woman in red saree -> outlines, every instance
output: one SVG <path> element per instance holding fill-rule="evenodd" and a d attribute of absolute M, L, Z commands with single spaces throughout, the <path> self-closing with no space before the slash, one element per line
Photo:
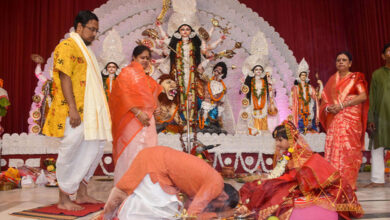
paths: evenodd
<path fill-rule="evenodd" d="M 322 99 L 320 109 L 320 121 L 327 134 L 326 138 L 325 153 L 325 158 L 339 171 L 341 176 L 351 185 L 353 189 L 356 189 L 356 182 L 358 174 L 362 161 L 362 151 L 364 147 L 364 138 L 366 127 L 369 103 L 368 104 L 367 83 L 363 73 L 348 71 L 352 64 L 352 56 L 347 52 L 342 52 L 337 55 L 336 64 L 337 72 L 331 76 L 326 85 L 322 94 Z"/>
<path fill-rule="evenodd" d="M 149 65 L 151 53 L 150 49 L 145 46 L 136 46 L 133 52 L 133 61 L 127 67 L 123 68 L 121 72 L 115 81 L 111 92 L 109 102 L 112 121 L 113 149 L 113 157 L 115 165 L 114 178 L 115 183 L 119 180 L 129 167 L 138 152 L 144 148 L 157 145 L 157 135 L 153 113 L 157 107 L 157 98 L 163 88 L 151 77 L 146 74 L 145 70 Z"/>
<path fill-rule="evenodd" d="M 313 153 L 291 121 L 286 121 L 274 129 L 273 136 L 276 141 L 276 149 L 282 152 L 281 158 L 277 163 L 273 171 L 267 176 L 255 181 L 244 184 L 240 190 L 241 202 L 244 206 L 240 210 L 241 214 L 245 208 L 255 212 L 258 220 L 266 219 L 270 216 L 276 216 L 281 220 L 293 219 L 294 212 L 301 208 L 310 207 L 317 208 L 337 219 L 337 215 L 333 211 L 337 211 L 340 216 L 349 219 L 349 216 L 358 217 L 363 216 L 363 211 L 354 192 L 349 185 L 341 179 L 338 171 L 333 167 L 319 154 Z M 311 216 L 312 219 L 333 219 L 328 216 L 318 216 L 322 214 L 317 213 L 316 217 Z M 301 213 L 299 219 L 310 219 L 305 213 Z"/>

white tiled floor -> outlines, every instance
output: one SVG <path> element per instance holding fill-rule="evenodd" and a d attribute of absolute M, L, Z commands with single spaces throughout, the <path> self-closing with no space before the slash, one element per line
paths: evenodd
<path fill-rule="evenodd" d="M 25 219 L 27 218 L 15 217 L 8 214 L 11 213 L 46 205 L 52 204 L 57 202 L 58 196 L 57 188 L 36 187 L 38 188 L 26 189 L 17 189 L 9 191 L 0 191 L 0 220 L 12 220 Z M 390 219 L 390 185 L 389 183 L 383 188 L 373 188 L 375 189 L 360 188 L 357 193 L 358 198 L 362 205 L 366 214 L 362 219 L 370 219 L 381 220 Z M 105 181 L 108 177 L 95 177 L 89 185 L 89 190 L 90 194 L 104 202 L 108 196 L 113 183 L 112 181 Z M 369 173 L 360 173 L 358 182 L 360 186 L 369 182 Z M 85 219 L 90 219 L 94 214 L 78 219 L 82 220 Z M 239 184 L 234 184 L 235 188 L 239 186 Z"/>

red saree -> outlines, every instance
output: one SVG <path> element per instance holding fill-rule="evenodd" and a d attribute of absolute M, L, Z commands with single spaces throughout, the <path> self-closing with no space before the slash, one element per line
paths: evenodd
<path fill-rule="evenodd" d="M 293 154 L 292 159 L 288 164 L 288 170 L 285 174 L 278 178 L 261 181 L 255 181 L 245 184 L 240 190 L 241 202 L 251 210 L 256 211 L 258 220 L 266 219 L 272 215 L 276 216 L 282 220 L 288 220 L 294 208 L 315 205 L 337 212 L 347 220 L 349 216 L 358 217 L 363 216 L 363 211 L 360 205 L 357 201 L 356 195 L 349 185 L 343 183 L 337 170 L 330 165 L 325 159 L 318 154 L 314 154 L 307 148 L 297 145 Z M 300 204 L 296 203 L 295 200 L 304 197 L 308 203 Z"/>
<path fill-rule="evenodd" d="M 327 106 L 334 104 L 344 103 L 352 99 L 363 92 L 367 93 L 367 83 L 363 74 L 356 72 L 347 75 L 341 79 L 338 73 L 334 74 L 328 81 L 322 94 L 322 99 L 320 109 L 320 121 L 327 133 L 325 149 L 325 158 L 339 171 L 341 176 L 355 189 L 359 169 L 362 162 L 362 151 L 364 147 L 364 138 L 366 127 L 369 103 L 366 101 L 357 105 L 347 107 L 336 114 L 329 113 L 325 110 Z"/>
<path fill-rule="evenodd" d="M 148 114 L 151 119 L 154 111 L 157 107 L 157 98 L 163 89 L 154 79 L 147 75 L 145 73 L 142 65 L 136 62 L 132 62 L 131 64 L 124 68 L 114 82 L 109 101 L 110 110 L 112 121 L 113 151 L 114 164 L 117 161 L 121 154 L 138 133 L 140 132 L 143 127 L 141 123 L 129 109 L 136 107 Z"/>

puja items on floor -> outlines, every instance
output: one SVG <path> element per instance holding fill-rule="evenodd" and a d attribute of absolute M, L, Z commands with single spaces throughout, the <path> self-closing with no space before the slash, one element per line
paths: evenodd
<path fill-rule="evenodd" d="M 53 158 L 46 158 L 43 162 L 43 163 L 45 166 L 47 171 L 51 172 L 55 172 L 56 170 L 56 160 Z"/>
<path fill-rule="evenodd" d="M 235 178 L 236 174 L 235 176 L 235 172 L 234 167 L 230 166 L 231 167 L 227 166 L 224 166 L 226 167 L 222 167 L 222 171 L 221 175 L 225 178 Z"/>
<path fill-rule="evenodd" d="M 23 188 L 32 188 L 38 185 L 54 186 L 58 186 L 56 178 L 55 172 L 50 172 L 44 169 L 31 167 L 27 166 L 20 166 L 22 167 L 14 168 L 10 167 L 7 171 L 3 171 L 0 175 L 0 190 L 9 190 L 20 187 Z"/>
<path fill-rule="evenodd" d="M 15 188 L 19 185 L 21 178 L 18 169 L 13 168 L 9 168 L 7 171 L 3 171 L 0 175 L 0 191 L 10 190 Z"/>
<path fill-rule="evenodd" d="M 386 180 L 384 181 L 389 182 L 390 180 L 390 151 L 387 151 L 385 155 L 385 178 Z"/>

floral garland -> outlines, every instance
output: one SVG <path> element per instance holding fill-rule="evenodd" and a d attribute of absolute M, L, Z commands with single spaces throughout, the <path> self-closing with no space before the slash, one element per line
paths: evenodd
<path fill-rule="evenodd" d="M 305 82 L 304 85 L 305 83 L 306 97 L 304 97 L 303 90 L 301 83 L 298 84 L 299 90 L 299 97 L 302 101 L 303 100 L 305 106 L 306 106 L 310 103 L 311 99 L 310 95 L 309 94 L 309 84 Z"/>
<path fill-rule="evenodd" d="M 308 126 L 309 122 L 308 116 L 310 113 L 309 108 L 309 104 L 311 100 L 311 98 L 309 92 L 309 88 L 310 88 L 308 83 L 305 83 L 306 97 L 304 97 L 303 90 L 301 83 L 298 84 L 298 89 L 299 93 L 298 100 L 299 109 L 298 113 L 300 117 L 301 118 L 302 118 L 305 129 Z"/>
<path fill-rule="evenodd" d="M 223 86 L 223 90 L 219 98 L 215 98 L 212 93 L 211 90 L 210 85 L 210 81 L 207 86 L 208 87 L 208 91 L 210 95 L 211 100 L 212 98 L 213 103 L 212 101 L 212 104 L 215 104 L 213 102 L 215 102 L 216 102 L 220 101 L 223 97 L 226 91 L 226 86 L 223 81 L 223 80 L 218 81 L 221 82 Z M 213 76 L 212 79 L 213 80 L 215 80 Z"/>
<path fill-rule="evenodd" d="M 294 151 L 295 150 L 291 147 L 289 147 L 287 151 L 277 163 L 275 167 L 268 176 L 267 180 L 268 179 L 272 179 L 277 178 L 281 176 L 285 173 L 285 170 L 289 160 L 290 160 Z"/>
<path fill-rule="evenodd" d="M 252 101 L 254 105 L 254 109 L 257 110 L 261 110 L 264 108 L 266 101 L 266 97 L 265 99 L 266 93 L 266 89 L 265 80 L 263 79 L 261 79 L 262 83 L 262 88 L 260 93 L 258 97 L 257 93 L 257 89 L 255 85 L 255 79 L 254 77 L 251 81 L 252 97 Z M 258 104 L 258 100 L 261 99 L 260 107 Z"/>
<path fill-rule="evenodd" d="M 187 116 L 187 108 L 186 104 L 187 98 L 190 93 L 193 95 L 193 99 L 195 99 L 195 66 L 194 62 L 195 58 L 194 51 L 194 47 L 191 41 L 188 41 L 190 54 L 189 53 L 190 58 L 189 60 L 190 64 L 190 68 L 188 84 L 186 88 L 186 91 L 184 93 L 184 74 L 185 74 L 184 70 L 184 66 L 183 57 L 184 59 L 183 41 L 179 41 L 177 45 L 176 65 L 177 71 L 177 78 L 179 87 L 180 97 L 180 101 L 179 106 L 180 112 L 182 112 L 186 120 L 187 119 L 188 119 L 193 122 L 193 118 L 195 109 L 195 100 L 192 100 L 190 108 L 190 114 L 189 118 Z"/>
<path fill-rule="evenodd" d="M 156 117 L 156 120 L 161 124 L 165 123 L 169 123 L 169 122 L 173 121 L 178 109 L 178 106 L 176 106 L 175 110 L 170 119 L 166 120 L 162 120 L 158 117 Z"/>

